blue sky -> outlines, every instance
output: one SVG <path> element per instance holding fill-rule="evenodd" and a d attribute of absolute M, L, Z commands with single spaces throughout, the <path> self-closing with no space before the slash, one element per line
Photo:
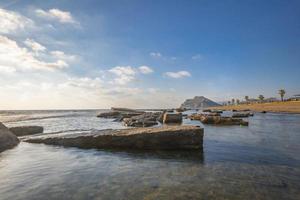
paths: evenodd
<path fill-rule="evenodd" d="M 260 93 L 267 97 L 277 96 L 277 89 L 285 88 L 288 96 L 300 93 L 299 81 L 300 69 L 300 1 L 264 0 L 239 1 L 235 0 L 221 1 L 205 0 L 191 1 L 136 1 L 132 0 L 104 1 L 95 0 L 77 1 L 58 0 L 50 1 L 34 1 L 30 0 L 16 1 L 2 0 L 0 4 L 0 78 L 0 109 L 37 109 L 60 108 L 106 108 L 112 106 L 143 107 L 177 107 L 185 99 L 199 94 L 217 101 L 221 101 L 236 98 L 242 99 L 246 95 L 256 98 Z"/>

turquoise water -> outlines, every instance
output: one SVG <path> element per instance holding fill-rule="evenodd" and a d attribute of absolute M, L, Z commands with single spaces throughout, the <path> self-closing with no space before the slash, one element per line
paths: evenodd
<path fill-rule="evenodd" d="M 205 127 L 204 147 L 203 151 L 189 152 L 122 152 L 91 150 L 84 150 L 76 148 L 68 148 L 39 144 L 21 143 L 16 148 L 0 153 L 0 200 L 25 199 L 252 199 L 300 199 L 300 115 L 278 114 L 266 114 L 257 114 L 249 120 L 249 127 L 232 126 L 226 127 L 204 126 L 200 122 L 185 120 L 184 124 L 196 124 Z M 95 117 L 97 111 L 44 111 L 5 113 L 0 113 L 0 119 L 6 126 L 25 125 L 44 125 L 46 133 L 59 132 L 73 132 L 93 129 L 118 128 L 125 128 L 119 123 Z"/>

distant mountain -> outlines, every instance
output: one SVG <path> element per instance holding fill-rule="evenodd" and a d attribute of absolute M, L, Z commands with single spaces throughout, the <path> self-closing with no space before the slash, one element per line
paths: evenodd
<path fill-rule="evenodd" d="M 181 104 L 180 108 L 191 109 L 200 109 L 208 107 L 216 106 L 220 106 L 221 105 L 209 99 L 204 97 L 205 96 L 196 96 L 192 99 L 188 99 L 182 104 Z"/>

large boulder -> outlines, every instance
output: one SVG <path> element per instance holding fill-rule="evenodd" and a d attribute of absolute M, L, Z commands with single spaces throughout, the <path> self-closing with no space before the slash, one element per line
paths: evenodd
<path fill-rule="evenodd" d="M 92 131 L 89 133 L 65 134 L 52 134 L 40 136 L 32 136 L 23 140 L 24 142 L 40 143 L 70 147 L 88 148 L 107 149 L 134 149 L 157 150 L 169 150 L 192 149 L 203 149 L 203 128 L 195 126 L 161 126 L 163 127 L 149 128 L 138 128 L 114 130 L 110 129 L 97 131 Z"/>
<path fill-rule="evenodd" d="M 164 113 L 163 122 L 163 123 L 167 124 L 170 123 L 182 123 L 182 113 Z"/>
<path fill-rule="evenodd" d="M 19 139 L 4 125 L 0 122 L 0 152 L 1 152 L 8 149 L 13 148 L 15 146 L 19 143 Z"/>
<path fill-rule="evenodd" d="M 44 128 L 41 126 L 20 126 L 18 127 L 13 127 L 9 128 L 10 131 L 17 136 L 21 136 L 30 135 L 34 134 L 43 133 Z"/>

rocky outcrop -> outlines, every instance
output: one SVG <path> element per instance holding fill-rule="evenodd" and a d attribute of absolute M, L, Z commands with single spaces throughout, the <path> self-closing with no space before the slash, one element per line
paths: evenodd
<path fill-rule="evenodd" d="M 195 114 L 188 117 L 192 120 L 199 120 L 204 124 L 224 125 L 239 125 L 248 126 L 248 122 L 241 119 L 229 117 L 215 116 L 206 115 L 202 114 Z"/>
<path fill-rule="evenodd" d="M 0 122 L 0 152 L 1 152 L 5 150 L 12 148 L 18 144 L 19 143 L 19 139 L 4 125 Z"/>
<path fill-rule="evenodd" d="M 32 136 L 22 141 L 36 143 L 41 143 L 53 145 L 59 145 L 69 147 L 89 148 L 106 149 L 134 149 L 157 150 L 169 150 L 192 149 L 202 149 L 203 141 L 203 129 L 196 126 L 161 126 L 163 127 L 151 128 L 137 128 L 116 130 L 106 129 L 108 130 L 93 131 L 89 133 L 65 134 L 54 134 L 39 136 Z"/>
<path fill-rule="evenodd" d="M 232 116 L 234 118 L 246 118 L 250 116 L 253 116 L 253 113 L 247 112 L 245 113 L 233 113 Z"/>
<path fill-rule="evenodd" d="M 100 118 L 104 118 L 115 119 L 115 121 L 120 121 L 120 122 L 125 118 L 132 118 L 130 117 L 141 115 L 145 113 L 145 112 L 135 110 L 131 109 L 121 108 L 112 108 L 112 110 L 108 112 L 106 112 L 100 113 L 96 116 Z"/>
<path fill-rule="evenodd" d="M 163 123 L 165 124 L 172 123 L 182 123 L 182 113 L 164 113 L 163 119 Z"/>
<path fill-rule="evenodd" d="M 188 99 L 182 104 L 181 104 L 180 108 L 185 109 L 202 109 L 208 107 L 220 106 L 219 104 L 213 101 L 202 96 L 196 96 L 192 99 Z"/>
<path fill-rule="evenodd" d="M 43 133 L 44 128 L 40 126 L 21 126 L 19 127 L 13 127 L 9 128 L 10 131 L 17 136 L 21 136 L 30 135 L 34 134 Z"/>
<path fill-rule="evenodd" d="M 130 118 L 125 118 L 123 119 L 123 123 L 125 126 L 138 127 L 148 127 L 153 126 L 158 124 L 158 122 L 157 121 L 160 115 L 160 112 L 147 112 L 141 115 L 135 116 L 134 116 Z"/>

